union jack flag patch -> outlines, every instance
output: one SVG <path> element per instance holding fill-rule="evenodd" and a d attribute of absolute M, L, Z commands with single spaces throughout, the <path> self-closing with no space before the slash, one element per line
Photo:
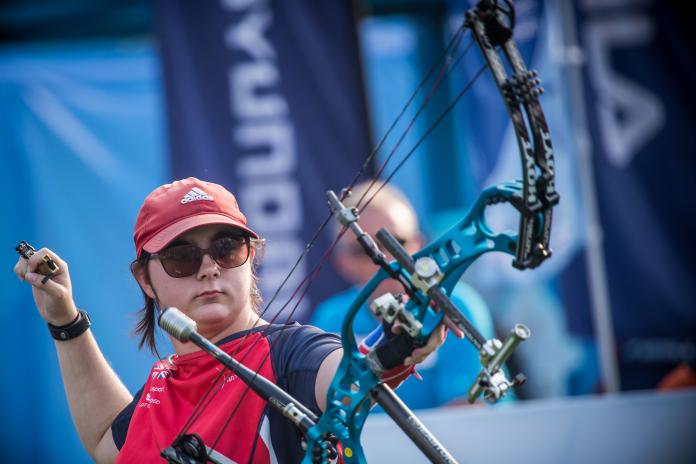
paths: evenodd
<path fill-rule="evenodd" d="M 166 363 L 160 362 L 153 367 L 153 371 L 151 375 L 152 380 L 165 379 L 171 375 L 171 371 L 172 367 Z"/>

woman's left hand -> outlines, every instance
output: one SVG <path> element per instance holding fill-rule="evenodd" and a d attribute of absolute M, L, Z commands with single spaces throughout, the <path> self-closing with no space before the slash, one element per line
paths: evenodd
<path fill-rule="evenodd" d="M 442 323 L 438 325 L 434 331 L 431 334 L 426 345 L 415 349 L 404 361 L 404 365 L 408 366 L 415 365 L 424 361 L 428 356 L 439 348 L 444 342 L 446 338 L 448 329 L 452 331 L 455 336 L 459 338 L 464 338 L 464 334 L 446 315 Z M 401 332 L 401 327 L 395 324 L 392 330 L 395 334 Z"/>

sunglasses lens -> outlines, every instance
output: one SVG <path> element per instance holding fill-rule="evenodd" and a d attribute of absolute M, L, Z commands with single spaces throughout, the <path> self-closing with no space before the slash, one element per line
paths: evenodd
<path fill-rule="evenodd" d="M 169 248 L 160 254 L 160 260 L 166 273 L 172 277 L 184 277 L 192 275 L 199 269 L 202 261 L 202 253 L 200 249 L 194 245 L 180 245 Z"/>
<path fill-rule="evenodd" d="M 232 268 L 240 266 L 247 261 L 250 251 L 250 240 L 248 236 L 226 236 L 214 240 L 209 249 L 204 250 L 192 244 L 187 244 L 170 247 L 159 254 L 159 258 L 165 271 L 169 276 L 177 278 L 190 276 L 196 273 L 200 268 L 204 254 L 209 253 L 216 263 L 223 268 Z"/>
<path fill-rule="evenodd" d="M 211 255 L 216 262 L 221 266 L 225 268 L 232 268 L 240 266 L 247 261 L 249 254 L 249 238 L 245 236 L 238 236 L 234 237 L 222 237 L 213 241 L 210 250 Z"/>

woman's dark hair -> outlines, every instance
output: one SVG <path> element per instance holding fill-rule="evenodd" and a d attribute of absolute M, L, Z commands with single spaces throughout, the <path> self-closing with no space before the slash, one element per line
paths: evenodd
<path fill-rule="evenodd" d="M 138 312 L 139 318 L 133 333 L 140 336 L 138 347 L 140 350 L 146 344 L 151 352 L 158 357 L 160 357 L 156 347 L 155 332 L 157 312 L 157 305 L 154 299 L 149 297 L 141 286 L 141 291 L 144 298 L 144 305 Z M 131 271 L 135 277 L 137 271 L 143 270 L 146 280 L 150 281 L 149 270 L 147 264 L 150 258 L 150 253 L 143 251 L 141 257 L 131 264 Z"/>
<path fill-rule="evenodd" d="M 159 309 L 158 304 L 154 299 L 149 297 L 141 287 L 141 291 L 144 298 L 144 305 L 138 312 L 139 318 L 134 330 L 134 335 L 140 335 L 138 346 L 140 350 L 145 344 L 155 356 L 160 358 L 156 344 L 155 331 Z M 251 304 L 254 311 L 258 314 L 263 303 L 261 295 L 257 285 L 256 264 L 257 260 L 255 258 L 251 265 L 252 277 L 252 283 L 250 291 Z M 143 251 L 140 258 L 135 261 L 131 264 L 131 271 L 134 276 L 141 270 L 149 283 L 150 279 L 149 270 L 147 264 L 150 258 L 150 253 Z M 251 245 L 256 250 L 263 250 L 265 243 L 265 239 L 257 240 L 252 238 Z M 260 253 L 255 253 L 254 258 L 258 257 Z"/>

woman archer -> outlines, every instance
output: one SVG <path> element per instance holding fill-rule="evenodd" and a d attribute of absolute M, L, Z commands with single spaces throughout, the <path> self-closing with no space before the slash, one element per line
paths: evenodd
<path fill-rule="evenodd" d="M 52 251 L 44 247 L 28 258 L 19 258 L 13 271 L 31 285 L 36 307 L 53 335 L 72 418 L 84 447 L 96 462 L 142 463 L 161 462 L 160 451 L 170 445 L 182 429 L 198 434 L 206 444 L 234 462 L 299 462 L 304 453 L 299 432 L 291 423 L 267 407 L 266 403 L 231 372 L 222 372 L 222 365 L 193 345 L 172 339 L 175 354 L 155 362 L 142 388 L 132 396 L 103 356 L 90 330 L 88 313 L 78 310 L 73 298 L 68 264 Z M 160 186 L 146 197 L 136 219 L 134 237 L 136 258 L 130 269 L 145 295 L 145 304 L 136 330 L 141 336 L 140 344 L 155 350 L 155 327 L 158 308 L 177 307 L 197 323 L 198 332 L 249 367 L 278 385 L 319 415 L 325 406 L 327 391 L 342 357 L 341 340 L 314 327 L 297 324 L 269 324 L 258 313 L 261 302 L 253 266 L 259 235 L 249 226 L 233 195 L 222 186 L 191 177 Z M 426 346 L 414 350 L 399 369 L 398 381 L 408 376 L 416 365 L 443 343 L 447 331 L 442 325 L 432 335 Z M 46 255 L 58 265 L 58 271 L 47 279 L 36 271 Z M 207 399 L 200 415 L 197 406 L 205 394 Z M 227 420 L 236 408 L 232 421 Z"/>

